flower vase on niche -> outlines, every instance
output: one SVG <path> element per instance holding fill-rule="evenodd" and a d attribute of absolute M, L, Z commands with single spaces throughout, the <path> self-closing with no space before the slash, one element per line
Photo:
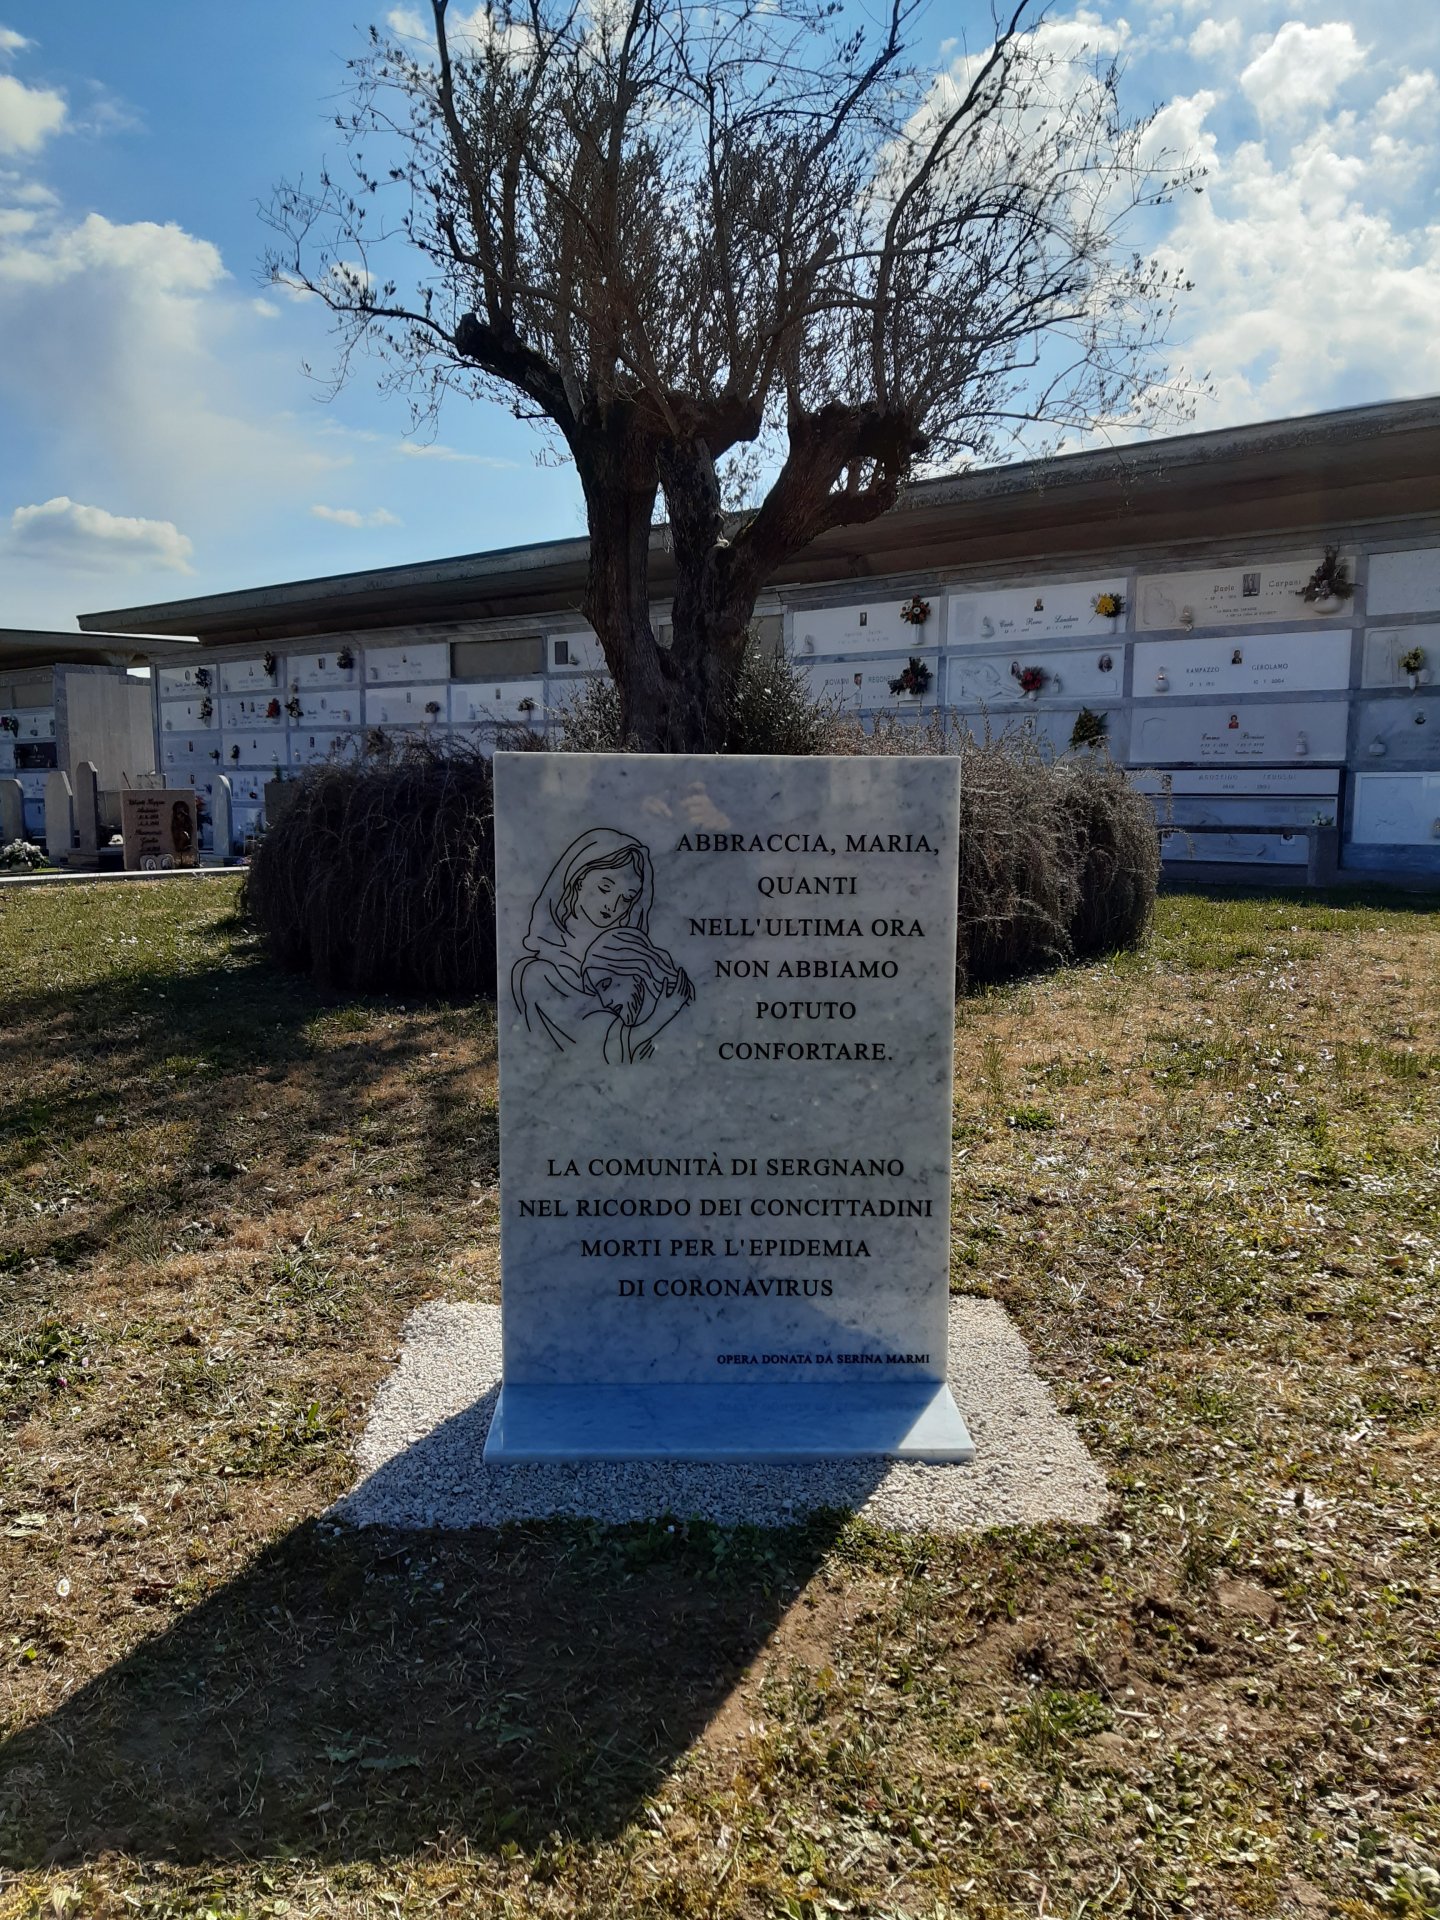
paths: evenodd
<path fill-rule="evenodd" d="M 1297 594 L 1313 611 L 1322 615 L 1332 614 L 1353 597 L 1355 589 L 1349 573 L 1349 562 L 1341 558 L 1336 546 L 1326 545 L 1323 550 L 1322 560 L 1305 585 Z"/>
<path fill-rule="evenodd" d="M 1046 684 L 1049 677 L 1043 668 L 1033 665 L 1021 668 L 1018 662 L 1012 662 L 1011 669 L 1012 677 L 1018 682 L 1021 697 L 1034 702 Z"/>

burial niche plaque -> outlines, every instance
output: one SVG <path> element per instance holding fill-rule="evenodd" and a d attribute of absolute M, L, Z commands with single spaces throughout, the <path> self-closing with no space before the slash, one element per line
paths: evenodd
<path fill-rule="evenodd" d="M 779 1460 L 851 1455 L 968 1460 L 974 1448 L 946 1383 L 954 972 L 959 766 L 945 759 L 710 757 L 498 753 L 495 764 L 504 1380 L 485 1449 L 487 1461 L 602 1458 Z"/>

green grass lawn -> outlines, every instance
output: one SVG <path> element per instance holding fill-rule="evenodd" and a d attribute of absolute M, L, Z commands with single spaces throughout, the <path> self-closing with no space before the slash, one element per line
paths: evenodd
<path fill-rule="evenodd" d="M 871 1916 L 1440 1916 L 1440 1386 L 1440 918 L 1434 900 L 1170 895 L 1145 952 L 993 991 L 958 1008 L 953 1287 L 1001 1299 L 1110 1480 L 1108 1523 L 948 1542 L 884 1536 L 835 1514 L 778 1535 L 686 1523 L 607 1531 L 571 1523 L 453 1536 L 337 1532 L 321 1516 L 350 1478 L 349 1450 L 415 1304 L 498 1297 L 497 1121 L 493 1011 L 334 998 L 272 970 L 235 914 L 235 887 L 221 881 L 0 894 L 0 1915 L 432 1915 Z"/>

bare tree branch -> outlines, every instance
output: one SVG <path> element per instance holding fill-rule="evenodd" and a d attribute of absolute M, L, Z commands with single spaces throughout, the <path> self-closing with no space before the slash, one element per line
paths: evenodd
<path fill-rule="evenodd" d="M 350 110 L 341 120 L 356 186 L 280 187 L 268 214 L 278 237 L 271 273 L 319 295 L 339 329 L 339 376 L 369 351 L 422 415 L 452 392 L 503 400 L 519 417 L 547 422 L 578 468 L 591 532 L 587 608 L 619 685 L 628 736 L 645 747 L 719 744 L 729 682 L 759 590 L 785 560 L 827 530 L 883 514 L 919 468 L 994 457 L 1024 431 L 1064 432 L 1183 415 L 1189 391 L 1157 357 L 1184 276 L 1125 246 L 1134 222 L 1198 180 L 1185 160 L 1153 150 L 1153 122 L 1122 115 L 1115 66 L 1076 55 L 1042 31 L 1039 0 L 1009 0 L 988 41 L 941 74 L 917 68 L 910 45 L 923 0 L 883 0 L 872 22 L 815 0 L 495 0 L 459 26 L 447 0 L 432 0 L 433 44 L 416 48 L 372 31 L 369 52 L 353 62 Z M 663 496 L 677 571 L 670 649 L 659 648 L 650 624 L 649 525 Z M 763 496 L 741 526 L 725 513 L 718 466 L 740 450 Z"/>

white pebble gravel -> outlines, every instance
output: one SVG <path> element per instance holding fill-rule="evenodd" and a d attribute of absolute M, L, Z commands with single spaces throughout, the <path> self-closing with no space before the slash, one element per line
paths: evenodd
<path fill-rule="evenodd" d="M 816 1507 L 853 1509 L 880 1526 L 905 1531 L 965 1533 L 1050 1521 L 1097 1523 L 1107 1504 L 1103 1475 L 1033 1369 L 1023 1340 L 998 1302 L 963 1298 L 951 1303 L 949 1382 L 977 1446 L 977 1459 L 968 1465 L 905 1463 L 850 1458 L 793 1464 L 603 1462 L 485 1466 L 481 1453 L 499 1387 L 501 1356 L 500 1309 L 487 1305 L 430 1303 L 408 1318 L 397 1370 L 382 1386 L 357 1450 L 361 1479 L 331 1510 L 331 1518 L 361 1526 L 472 1528 L 564 1514 L 616 1524 L 670 1516 L 781 1527 Z"/>

